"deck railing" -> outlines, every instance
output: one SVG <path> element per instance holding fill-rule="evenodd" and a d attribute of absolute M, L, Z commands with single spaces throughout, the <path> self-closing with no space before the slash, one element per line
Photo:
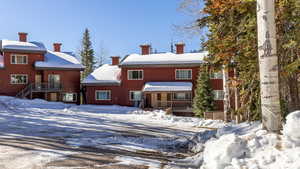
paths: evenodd
<path fill-rule="evenodd" d="M 164 108 L 168 107 L 175 108 L 187 108 L 192 106 L 192 101 L 190 100 L 174 100 L 172 101 L 157 101 L 156 104 L 157 102 L 157 107 L 160 108 Z"/>

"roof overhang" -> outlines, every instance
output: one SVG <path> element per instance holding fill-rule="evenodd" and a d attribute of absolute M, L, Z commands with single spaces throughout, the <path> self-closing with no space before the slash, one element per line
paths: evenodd
<path fill-rule="evenodd" d="M 120 64 L 119 67 L 135 68 L 150 67 L 197 67 L 205 63 L 179 63 L 177 64 Z"/>
<path fill-rule="evenodd" d="M 60 67 L 35 67 L 36 70 L 71 70 L 82 71 L 86 68 L 70 68 L 64 67 L 66 68 Z"/>
<path fill-rule="evenodd" d="M 45 51 L 33 50 L 29 50 L 21 49 L 23 50 L 19 49 L 10 49 L 2 48 L 1 50 L 4 52 L 10 52 L 25 53 L 36 53 L 43 54 L 47 53 L 46 49 Z"/>
<path fill-rule="evenodd" d="M 145 92 L 188 92 L 192 91 L 193 85 L 191 82 L 146 82 L 144 86 L 142 91 Z"/>
<path fill-rule="evenodd" d="M 114 82 L 115 83 L 109 82 L 111 83 L 80 83 L 84 86 L 120 86 L 121 84 L 122 83 Z"/>

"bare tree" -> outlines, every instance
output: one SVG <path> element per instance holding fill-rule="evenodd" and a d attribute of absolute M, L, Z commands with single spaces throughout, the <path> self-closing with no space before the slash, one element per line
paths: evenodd
<path fill-rule="evenodd" d="M 275 5 L 274 0 L 257 0 L 257 15 L 258 37 L 258 43 L 259 63 L 260 75 L 261 97 L 261 101 L 262 117 L 263 127 L 271 132 L 279 132 L 281 127 L 281 110 L 280 105 L 279 82 L 278 59 L 277 52 L 275 18 Z"/>
<path fill-rule="evenodd" d="M 99 48 L 96 53 L 96 57 L 97 65 L 96 63 L 97 67 L 98 67 L 106 63 L 109 56 L 109 52 L 104 46 L 103 42 L 101 42 L 99 46 Z"/>

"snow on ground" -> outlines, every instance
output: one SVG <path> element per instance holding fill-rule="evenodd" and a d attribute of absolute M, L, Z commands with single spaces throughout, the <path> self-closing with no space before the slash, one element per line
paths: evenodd
<path fill-rule="evenodd" d="M 300 114 L 299 110 L 288 115 L 286 124 L 284 124 L 283 131 L 283 135 L 269 133 L 263 129 L 259 122 L 255 122 L 251 124 L 243 123 L 237 125 L 231 124 L 218 129 L 218 131 L 207 131 L 199 133 L 197 137 L 194 137 L 194 143 L 190 145 L 199 153 L 194 156 L 183 160 L 176 161 L 177 165 L 190 165 L 194 163 L 193 167 L 199 167 L 202 169 L 300 169 L 300 148 L 299 144 L 300 140 L 299 134 Z"/>
<path fill-rule="evenodd" d="M 116 106 L 76 105 L 53 102 L 47 102 L 43 100 L 24 100 L 0 96 L 0 168 L 14 168 L 18 169 L 29 168 L 42 168 L 45 163 L 64 158 L 71 154 L 79 152 L 60 149 L 51 149 L 52 142 L 44 145 L 40 140 L 57 138 L 75 149 L 82 147 L 98 148 L 102 151 L 108 150 L 118 152 L 128 152 L 124 155 L 116 153 L 112 158 L 117 161 L 114 165 L 143 165 L 152 168 L 190 168 L 215 169 L 300 169 L 300 137 L 299 133 L 300 111 L 294 112 L 289 115 L 282 131 L 283 135 L 272 134 L 262 130 L 260 122 L 235 124 L 231 123 L 226 124 L 220 121 L 208 120 L 189 117 L 178 117 L 170 115 L 166 115 L 164 111 L 159 110 L 153 111 L 144 111 L 136 108 Z M 41 148 L 37 150 L 25 149 L 18 146 L 10 146 L 3 143 L 10 139 L 14 141 L 18 139 L 29 139 Z M 150 153 L 149 157 L 155 155 L 169 157 L 162 166 L 161 158 L 148 158 L 147 155 L 137 156 L 141 152 Z M 190 152 L 187 158 L 176 158 L 179 152 L 184 155 L 184 151 Z M 217 128 L 217 130 L 208 130 L 202 128 Z M 129 152 L 137 153 L 133 155 Z M 106 166 L 111 164 L 102 164 Z"/>
<path fill-rule="evenodd" d="M 205 121 L 197 118 L 183 117 L 175 117 L 170 115 L 166 115 L 164 111 L 143 111 L 133 107 L 111 106 L 87 105 L 79 105 L 67 104 L 56 102 L 48 102 L 40 99 L 30 100 L 18 99 L 11 97 L 0 96 L 0 140 L 11 141 L 26 139 L 39 146 L 38 150 L 25 151 L 20 145 L 15 146 L 15 151 L 5 151 L 4 145 L 0 144 L 0 165 L 9 168 L 34 168 L 50 161 L 57 160 L 75 152 L 62 151 L 61 149 L 51 149 L 50 143 L 44 143 L 47 138 L 62 140 L 66 144 L 74 148 L 87 147 L 91 147 L 108 150 L 118 150 L 116 151 L 159 153 L 163 156 L 175 158 L 176 154 L 180 151 L 185 151 L 189 142 L 197 132 L 207 130 L 198 127 L 202 126 L 215 127 L 225 126 L 223 122 L 217 121 Z M 144 157 L 138 157 L 122 155 L 117 155 L 116 160 L 121 160 L 120 164 L 133 163 L 137 161 L 144 161 L 143 164 L 156 168 L 158 162 L 154 159 L 148 159 Z M 27 159 L 28 164 L 24 165 L 11 167 Z M 16 155 L 14 152 L 22 154 L 23 155 Z M 11 160 L 5 160 L 7 156 Z M 55 143 L 51 141 L 51 145 Z M 14 158 L 17 156 L 22 158 Z"/>

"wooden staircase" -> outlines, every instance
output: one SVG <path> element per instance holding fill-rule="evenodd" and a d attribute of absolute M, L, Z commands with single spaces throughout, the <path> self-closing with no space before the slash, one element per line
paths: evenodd
<path fill-rule="evenodd" d="M 31 83 L 19 92 L 16 96 L 16 97 L 21 98 L 27 98 L 29 95 L 31 99 L 34 92 L 35 93 L 42 93 L 57 92 L 61 92 L 63 91 L 63 87 L 62 84 L 58 83 L 57 84 L 49 83 Z"/>

